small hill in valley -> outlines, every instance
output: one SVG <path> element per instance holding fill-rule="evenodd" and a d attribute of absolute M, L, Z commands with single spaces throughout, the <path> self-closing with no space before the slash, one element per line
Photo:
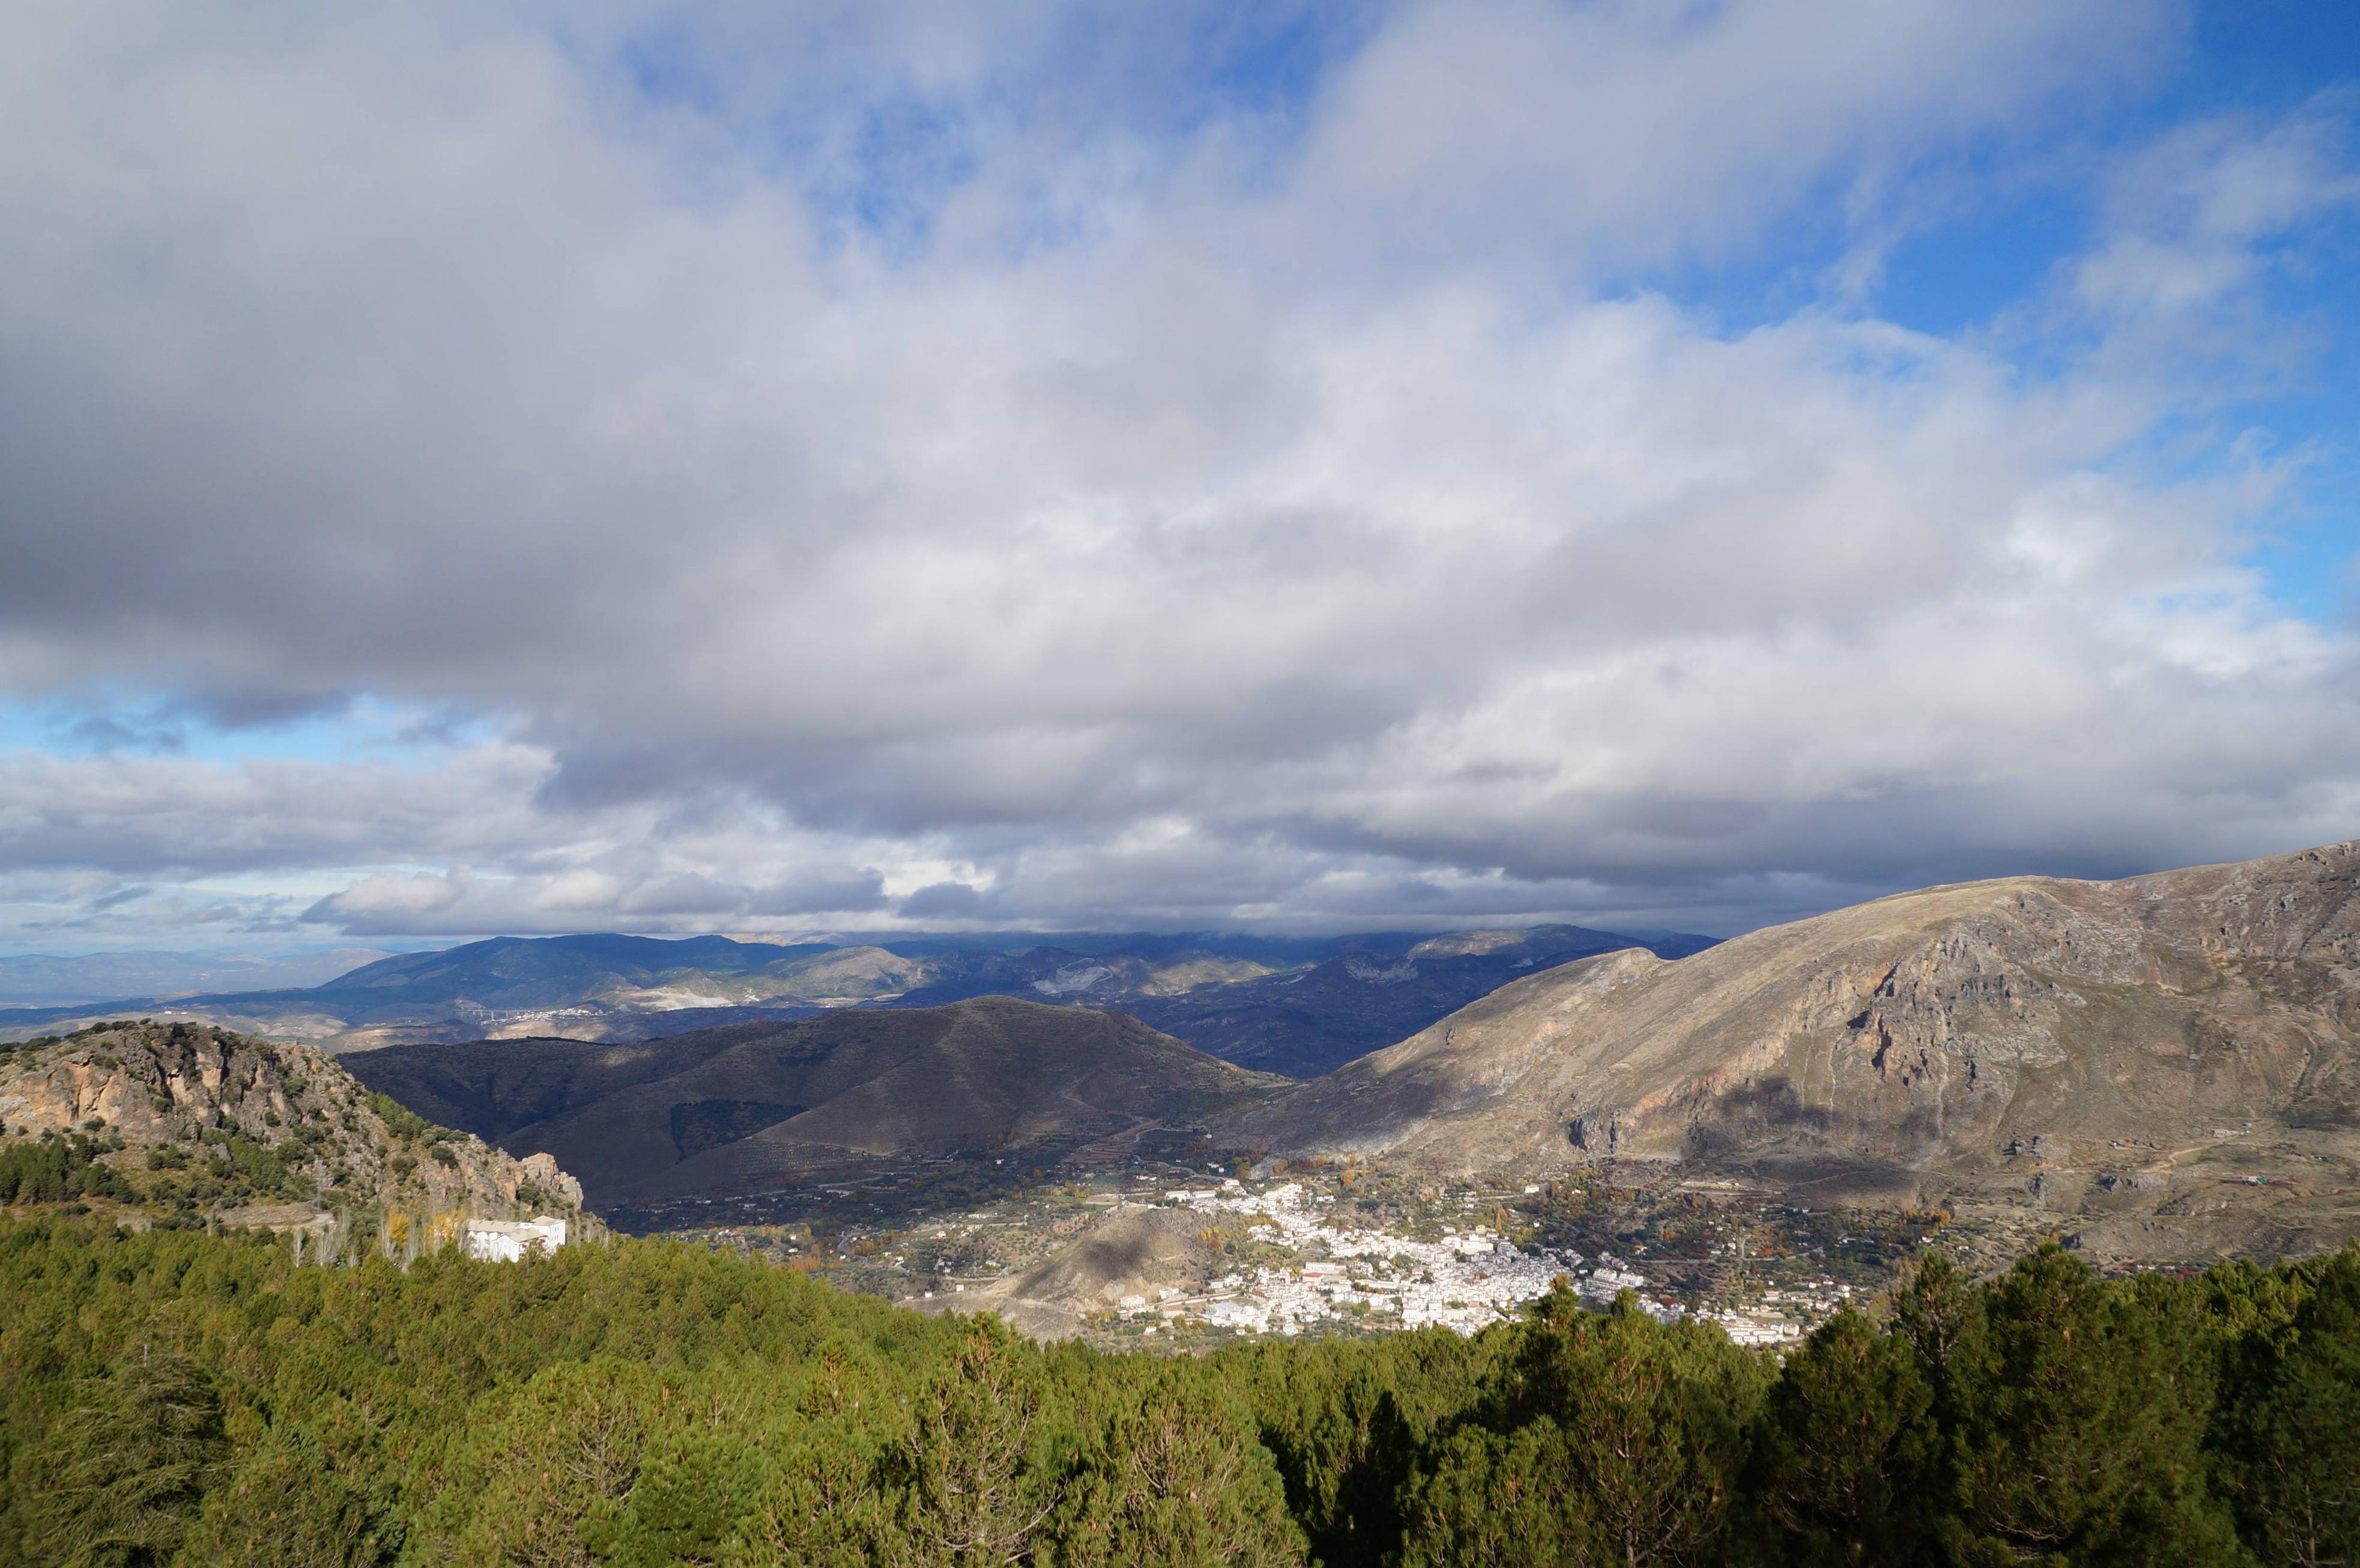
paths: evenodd
<path fill-rule="evenodd" d="M 769 1186 L 844 1165 L 1054 1143 L 1074 1145 L 1169 1124 L 1195 1125 L 1278 1093 L 1287 1081 L 1234 1067 L 1123 1015 L 987 996 L 931 1009 L 847 1010 L 781 1023 L 731 1025 L 646 1043 L 593 1045 L 557 1039 L 390 1047 L 342 1058 L 357 1078 L 421 1113 L 467 1129 L 514 1151 L 546 1151 L 580 1178 L 599 1205 Z"/>
<path fill-rule="evenodd" d="M 2100 1243 L 2128 1252 L 2299 1251 L 2360 1232 L 2360 843 L 2344 843 L 2275 859 L 2099 883 L 2023 877 L 1927 889 L 1748 934 L 1675 962 L 1631 949 L 1571 963 L 1512 983 L 1427 1028 L 1225 1124 L 1227 1140 L 1285 1156 L 1358 1156 L 1460 1171 L 1549 1177 L 1603 1161 L 1684 1161 L 1772 1174 L 1805 1191 L 1888 1194 L 1917 1202 L 1978 1193 L 2026 1205 Z"/>
<path fill-rule="evenodd" d="M 1087 1319 L 1112 1309 L 1128 1297 L 1154 1299 L 1162 1292 L 1196 1293 L 1203 1290 L 1221 1266 L 1221 1255 L 1205 1235 L 1206 1218 L 1190 1211 L 1127 1207 L 1103 1220 L 1032 1266 L 971 1291 L 934 1296 L 918 1306 L 927 1311 L 992 1310 L 1032 1338 L 1045 1341 L 1075 1337 Z"/>

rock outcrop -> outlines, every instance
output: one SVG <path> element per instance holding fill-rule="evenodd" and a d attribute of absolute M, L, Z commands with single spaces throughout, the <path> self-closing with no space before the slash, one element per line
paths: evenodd
<path fill-rule="evenodd" d="M 584 1201 L 579 1184 L 545 1154 L 519 1160 L 472 1135 L 432 1124 L 358 1083 L 330 1057 L 311 1047 L 183 1024 L 109 1023 L 72 1035 L 0 1050 L 0 1145 L 64 1141 L 118 1173 L 133 1195 L 110 1200 L 131 1219 L 303 1227 L 330 1213 L 368 1212 L 381 1233 L 385 1215 L 503 1219 L 542 1213 L 575 1218 Z"/>

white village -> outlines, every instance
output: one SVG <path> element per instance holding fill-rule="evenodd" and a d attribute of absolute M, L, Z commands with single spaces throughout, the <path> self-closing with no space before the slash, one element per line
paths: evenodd
<path fill-rule="evenodd" d="M 1666 1323 L 1695 1315 L 1719 1323 L 1738 1344 L 1777 1345 L 1798 1340 L 1852 1293 L 1830 1280 L 1823 1290 L 1780 1292 L 1755 1310 L 1698 1313 L 1649 1293 L 1649 1279 L 1622 1258 L 1546 1248 L 1523 1249 L 1484 1224 L 1445 1230 L 1438 1241 L 1421 1241 L 1394 1232 L 1335 1223 L 1334 1198 L 1290 1182 L 1256 1193 L 1232 1179 L 1217 1188 L 1175 1190 L 1163 1193 L 1164 1203 L 1246 1221 L 1299 1260 L 1293 1265 L 1264 1265 L 1216 1277 L 1202 1294 L 1165 1288 L 1154 1299 L 1132 1294 L 1116 1303 L 1119 1314 L 1262 1334 L 1291 1335 L 1355 1318 L 1372 1327 L 1445 1327 L 1465 1335 L 1521 1316 L 1562 1277 L 1587 1304 L 1601 1309 L 1629 1290 L 1640 1310 Z"/>

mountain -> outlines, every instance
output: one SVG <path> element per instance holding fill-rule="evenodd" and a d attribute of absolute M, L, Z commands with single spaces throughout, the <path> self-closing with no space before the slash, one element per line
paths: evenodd
<path fill-rule="evenodd" d="M 1640 945 L 1632 938 L 1570 926 L 1546 926 L 1521 930 L 1483 930 L 1429 938 L 1403 944 L 1395 950 L 1371 945 L 1303 969 L 1164 994 L 1132 994 L 1106 1003 L 1229 1061 L 1296 1078 L 1313 1078 L 1402 1037 L 1523 975 L 1600 953 L 1634 948 L 1669 959 L 1710 945 L 1707 938 L 1669 938 Z"/>
<path fill-rule="evenodd" d="M 777 944 L 707 937 L 673 940 L 609 935 L 483 940 L 442 951 L 385 958 L 313 987 L 107 1003 L 104 1014 L 154 1015 L 355 1050 L 403 1043 L 555 1036 L 591 1040 L 640 1040 L 734 1023 L 775 1021 L 847 1006 L 921 1008 L 992 993 L 1131 1013 L 1216 1055 L 1296 1076 L 1310 1076 L 1409 1033 L 1533 967 L 1633 944 L 1635 938 L 1568 926 L 1517 932 L 1480 931 L 1443 937 L 1385 934 L 1319 940 L 1240 937 L 882 938 Z M 0 1038 L 87 1022 L 95 1014 L 88 1006 L 0 1012 Z M 1709 938 L 1657 938 L 1653 949 L 1672 956 L 1710 941 Z"/>
<path fill-rule="evenodd" d="M 1680 1161 L 1747 1169 L 1830 1190 L 1986 1194 L 2106 1226 L 2127 1249 L 2134 1231 L 2360 1232 L 2360 844 L 2342 843 L 2287 857 L 2100 883 L 2021 877 L 1927 889 L 1748 934 L 1675 962 L 1635 949 L 1590 958 L 1516 981 L 1415 1035 L 1223 1124 L 1231 1142 L 1288 1157 L 1346 1156 L 1535 1178 L 1605 1161 Z"/>
<path fill-rule="evenodd" d="M 929 1009 L 843 1010 L 801 1020 L 726 1026 L 650 1042 L 591 1045 L 557 1039 L 393 1046 L 340 1058 L 360 1080 L 421 1113 L 518 1151 L 545 1151 L 581 1177 L 592 1201 L 603 1206 L 685 1194 L 747 1190 L 848 1165 L 1087 1142 L 1175 1123 L 1194 1125 L 1279 1091 L 1287 1081 L 1236 1068 L 1120 1015 L 986 996 Z"/>
<path fill-rule="evenodd" d="M 461 1219 L 515 1219 L 545 1212 L 580 1223 L 581 1188 L 547 1155 L 518 1159 L 475 1137 L 432 1124 L 359 1084 L 333 1058 L 305 1045 L 258 1040 L 207 1026 L 116 1023 L 0 1049 L 0 1201 L 77 1201 L 138 1227 L 227 1225 L 303 1231 L 324 1241 L 415 1248 Z"/>

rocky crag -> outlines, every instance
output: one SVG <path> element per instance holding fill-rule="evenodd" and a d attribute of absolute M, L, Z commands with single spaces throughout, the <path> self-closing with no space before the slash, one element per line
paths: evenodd
<path fill-rule="evenodd" d="M 1286 1156 L 1365 1157 L 1464 1171 L 1551 1176 L 1609 1161 L 1679 1161 L 1773 1176 L 1801 1195 L 2013 1203 L 2127 1255 L 2301 1251 L 2360 1234 L 2360 843 L 2344 843 L 2275 859 L 2100 883 L 2024 877 L 1932 888 L 1750 934 L 1674 962 L 1634 949 L 1583 960 L 1515 981 L 1413 1036 L 1227 1123 L 1232 1143 Z"/>
<path fill-rule="evenodd" d="M 303 1045 L 265 1041 L 199 1025 L 115 1022 L 0 1050 L 0 1168 L 16 1173 L 0 1197 L 17 1202 L 78 1203 L 131 1223 L 302 1231 L 318 1255 L 371 1248 L 406 1256 L 455 1237 L 468 1219 L 510 1220 L 545 1214 L 584 1224 L 581 1187 L 547 1155 L 518 1159 L 472 1135 L 432 1124 L 358 1083 L 328 1055 Z"/>

